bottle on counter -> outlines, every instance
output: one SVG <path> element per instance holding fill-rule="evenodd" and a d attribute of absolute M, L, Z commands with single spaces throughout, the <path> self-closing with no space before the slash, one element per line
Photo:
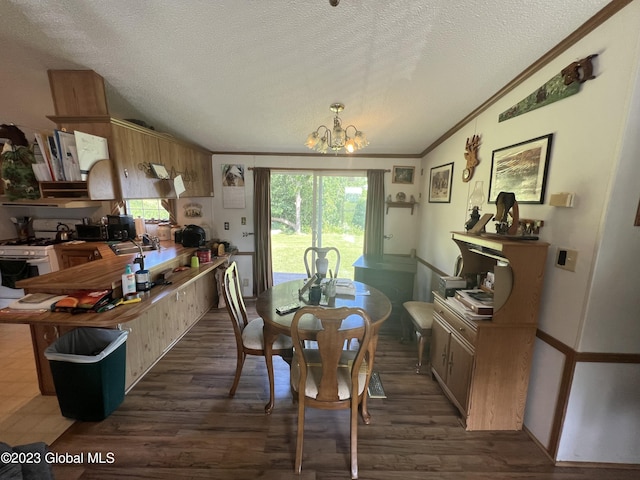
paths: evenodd
<path fill-rule="evenodd" d="M 127 297 L 128 295 L 132 295 L 136 294 L 136 283 L 135 274 L 132 272 L 131 265 L 128 264 L 126 267 L 125 272 L 122 276 L 122 293 L 123 297 Z"/>

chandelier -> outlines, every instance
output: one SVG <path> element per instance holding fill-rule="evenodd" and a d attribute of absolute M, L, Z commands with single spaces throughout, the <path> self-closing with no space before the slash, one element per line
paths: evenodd
<path fill-rule="evenodd" d="M 329 148 L 337 153 L 339 151 L 344 148 L 347 153 L 352 153 L 367 146 L 369 144 L 364 133 L 359 131 L 353 124 L 343 128 L 339 114 L 345 108 L 343 104 L 339 103 L 331 104 L 329 109 L 335 113 L 333 129 L 331 130 L 324 125 L 319 126 L 316 130 L 309 135 L 305 143 L 308 148 L 313 149 L 321 153 L 326 153 Z M 353 138 L 348 135 L 349 129 L 353 129 Z"/>

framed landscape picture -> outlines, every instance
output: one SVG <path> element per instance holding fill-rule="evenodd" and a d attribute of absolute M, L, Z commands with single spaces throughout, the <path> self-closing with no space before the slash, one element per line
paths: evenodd
<path fill-rule="evenodd" d="M 411 166 L 394 166 L 392 174 L 392 183 L 410 184 L 414 184 L 414 179 L 415 167 Z"/>
<path fill-rule="evenodd" d="M 489 193 L 489 202 L 495 202 L 499 193 L 503 191 L 514 193 L 518 203 L 525 204 L 543 204 L 553 134 L 549 134 L 493 151 Z"/>
<path fill-rule="evenodd" d="M 453 162 L 430 169 L 429 197 L 429 203 L 450 203 L 451 199 L 451 195 L 453 172 Z"/>

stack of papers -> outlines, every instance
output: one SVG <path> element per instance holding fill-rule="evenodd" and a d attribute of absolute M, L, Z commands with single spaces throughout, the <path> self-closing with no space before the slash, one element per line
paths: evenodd
<path fill-rule="evenodd" d="M 351 296 L 356 296 L 356 289 L 355 285 L 351 280 L 347 279 L 336 279 L 336 295 Z"/>

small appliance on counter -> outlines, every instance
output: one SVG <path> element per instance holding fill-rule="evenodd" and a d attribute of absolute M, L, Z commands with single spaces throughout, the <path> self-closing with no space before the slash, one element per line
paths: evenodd
<path fill-rule="evenodd" d="M 76 233 L 76 237 L 78 240 L 91 241 L 104 241 L 108 240 L 107 227 L 106 225 L 98 224 L 75 224 Z"/>
<path fill-rule="evenodd" d="M 108 240 L 121 240 L 134 239 L 136 236 L 135 222 L 133 216 L 129 215 L 107 215 L 107 232 Z"/>
<path fill-rule="evenodd" d="M 204 245 L 206 241 L 206 234 L 204 229 L 200 226 L 191 224 L 184 227 L 181 237 L 181 242 L 184 247 L 200 247 Z"/>

